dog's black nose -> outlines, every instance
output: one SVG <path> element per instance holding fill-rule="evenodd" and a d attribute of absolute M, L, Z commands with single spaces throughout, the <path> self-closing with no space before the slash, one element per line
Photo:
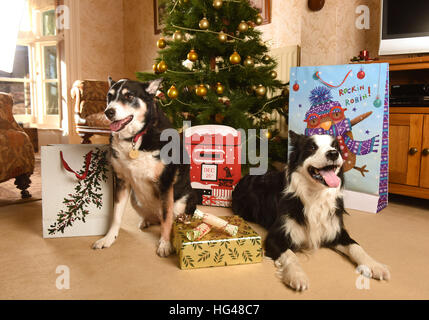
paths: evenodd
<path fill-rule="evenodd" d="M 105 113 L 106 117 L 110 120 L 112 120 L 114 118 L 115 114 L 115 110 L 112 108 L 110 108 L 106 110 Z"/>
<path fill-rule="evenodd" d="M 326 156 L 329 161 L 330 160 L 334 161 L 338 159 L 339 155 L 339 152 L 336 150 L 331 150 L 326 153 Z"/>

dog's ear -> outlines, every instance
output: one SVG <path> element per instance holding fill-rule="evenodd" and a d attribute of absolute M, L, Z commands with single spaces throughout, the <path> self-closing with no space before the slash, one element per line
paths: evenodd
<path fill-rule="evenodd" d="M 160 78 L 149 82 L 147 87 L 145 91 L 151 95 L 155 95 L 160 85 L 163 80 L 164 79 Z"/>
<path fill-rule="evenodd" d="M 300 145 L 300 142 L 302 138 L 302 135 L 298 134 L 291 130 L 289 130 L 290 145 L 291 145 L 296 148 L 297 147 Z"/>
<path fill-rule="evenodd" d="M 108 79 L 109 87 L 111 87 L 116 83 L 109 75 Z"/>

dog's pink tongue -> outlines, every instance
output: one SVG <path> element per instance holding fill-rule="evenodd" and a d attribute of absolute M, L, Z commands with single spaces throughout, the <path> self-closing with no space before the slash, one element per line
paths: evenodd
<path fill-rule="evenodd" d="M 121 123 L 122 125 L 121 121 L 114 121 L 116 122 L 112 122 L 110 125 L 110 127 L 111 131 L 115 132 L 119 130 L 121 127 Z"/>
<path fill-rule="evenodd" d="M 336 188 L 340 185 L 341 181 L 339 177 L 335 174 L 334 170 L 330 170 L 326 171 L 320 170 L 320 172 L 319 172 L 324 179 L 327 185 L 332 188 Z"/>

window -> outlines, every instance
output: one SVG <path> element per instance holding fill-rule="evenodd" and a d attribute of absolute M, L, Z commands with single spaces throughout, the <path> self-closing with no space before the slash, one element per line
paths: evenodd
<path fill-rule="evenodd" d="M 58 73 L 58 63 L 56 17 L 54 1 L 32 1 L 26 0 L 26 12 L 23 18 L 15 54 L 13 73 L 0 72 L 0 91 L 12 94 L 14 100 L 13 113 L 15 118 L 18 122 L 27 123 L 33 126 L 53 128 L 59 128 L 61 119 L 60 96 L 60 77 Z M 40 8 L 39 3 L 45 6 Z"/>
<path fill-rule="evenodd" d="M 11 93 L 14 99 L 13 114 L 21 116 L 21 121 L 24 120 L 31 121 L 32 108 L 31 105 L 31 84 L 30 73 L 29 58 L 30 50 L 28 46 L 17 46 L 15 56 L 14 64 L 12 73 L 7 73 L 0 70 L 0 92 Z"/>

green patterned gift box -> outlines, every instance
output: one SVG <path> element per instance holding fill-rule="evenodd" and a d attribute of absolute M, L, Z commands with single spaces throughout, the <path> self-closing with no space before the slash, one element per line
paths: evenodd
<path fill-rule="evenodd" d="M 240 216 L 226 216 L 221 218 L 229 222 L 230 224 L 238 226 L 238 233 L 234 238 L 221 230 L 214 228 L 200 240 L 191 241 L 186 237 L 186 233 L 201 224 L 202 220 L 192 220 L 189 225 L 175 221 L 173 228 L 173 241 L 176 251 L 179 256 L 180 269 L 188 269 L 244 264 L 257 263 L 262 261 L 262 253 L 261 238 Z"/>

